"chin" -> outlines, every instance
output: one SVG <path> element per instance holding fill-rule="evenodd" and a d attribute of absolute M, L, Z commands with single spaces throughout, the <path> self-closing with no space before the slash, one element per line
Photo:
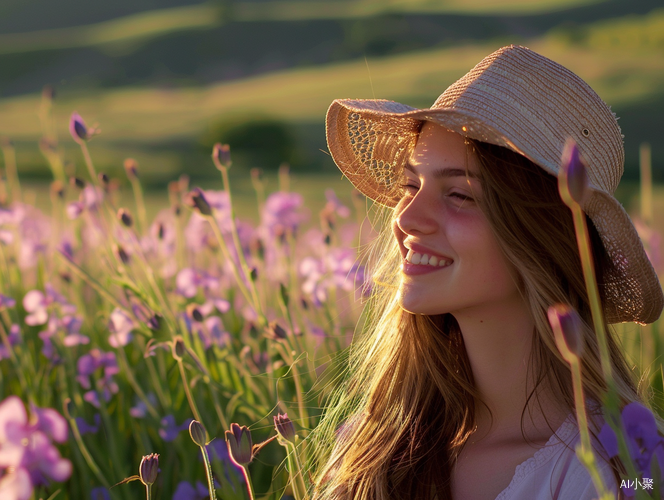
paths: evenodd
<path fill-rule="evenodd" d="M 398 301 L 401 308 L 405 311 L 413 314 L 434 315 L 443 314 L 449 311 L 441 310 L 440 305 L 435 306 L 424 302 L 409 294 L 404 294 L 400 291 Z"/>

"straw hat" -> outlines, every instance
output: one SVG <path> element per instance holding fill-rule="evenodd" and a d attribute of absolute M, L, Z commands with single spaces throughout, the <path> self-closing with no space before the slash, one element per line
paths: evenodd
<path fill-rule="evenodd" d="M 592 220 L 614 265 L 614 269 L 605 274 L 605 313 L 610 323 L 626 322 L 651 323 L 658 319 L 664 306 L 662 288 L 629 216 L 613 195 L 624 170 L 624 152 L 621 132 L 615 116 L 594 91 L 579 77 L 564 67 L 524 47 L 511 45 L 498 50 L 486 57 L 468 73 L 448 88 L 429 109 L 418 109 L 388 100 L 334 100 L 328 111 L 326 121 L 328 147 L 337 165 L 359 191 L 380 204 L 394 207 L 398 201 L 396 188 L 404 165 L 416 141 L 422 121 L 431 121 L 469 138 L 505 147 L 523 155 L 553 175 L 557 175 L 565 142 L 570 136 L 575 140 L 587 165 L 592 193 L 582 207 Z"/>

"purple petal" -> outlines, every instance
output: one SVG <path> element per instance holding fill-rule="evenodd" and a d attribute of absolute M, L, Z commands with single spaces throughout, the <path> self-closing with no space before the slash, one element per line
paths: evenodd
<path fill-rule="evenodd" d="M 67 421 L 55 410 L 51 408 L 45 408 L 33 407 L 32 410 L 33 414 L 37 416 L 37 421 L 35 425 L 35 428 L 43 432 L 49 437 L 57 442 L 64 443 L 68 438 L 68 433 L 69 431 Z"/>
<path fill-rule="evenodd" d="M 44 293 L 38 290 L 32 290 L 27 292 L 23 299 L 23 305 L 26 311 L 30 313 L 44 308 L 46 304 L 46 301 Z"/>
<path fill-rule="evenodd" d="M 605 423 L 598 435 L 598 439 L 604 448 L 609 458 L 612 458 L 618 455 L 619 452 L 618 447 L 617 437 L 615 433 L 608 423 Z"/>
<path fill-rule="evenodd" d="M 91 490 L 91 500 L 111 500 L 110 494 L 109 493 L 107 489 L 103 487 L 96 487 Z"/>
<path fill-rule="evenodd" d="M 12 473 L 5 474 L 0 480 L 0 498 L 11 500 L 28 500 L 32 497 L 33 489 L 32 483 L 29 475 L 26 469 L 19 467 Z"/>

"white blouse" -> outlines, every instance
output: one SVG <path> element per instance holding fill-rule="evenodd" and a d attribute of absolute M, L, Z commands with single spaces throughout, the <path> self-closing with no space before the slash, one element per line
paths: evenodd
<path fill-rule="evenodd" d="M 599 496 L 586 469 L 576 457 L 575 448 L 580 439 L 576 419 L 570 414 L 549 441 L 530 458 L 516 467 L 514 475 L 509 485 L 497 496 L 496 500 L 593 500 Z M 597 452 L 598 443 L 594 443 L 595 456 L 606 487 L 618 498 L 618 487 L 610 465 Z"/>

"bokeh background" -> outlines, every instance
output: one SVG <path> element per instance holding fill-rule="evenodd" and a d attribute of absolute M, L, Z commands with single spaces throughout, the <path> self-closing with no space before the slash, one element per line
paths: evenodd
<path fill-rule="evenodd" d="M 38 145 L 43 132 L 39 117 L 42 88 L 48 84 L 56 91 L 53 112 L 68 175 L 86 174 L 81 154 L 66 130 L 71 111 L 78 111 L 89 125 L 98 124 L 102 132 L 89 145 L 98 170 L 123 179 L 122 162 L 127 156 L 138 160 L 144 188 L 164 195 L 167 182 L 187 172 L 192 183 L 212 188 L 220 180 L 209 159 L 211 145 L 218 141 L 230 143 L 234 155 L 233 178 L 240 195 L 250 191 L 249 168 L 261 167 L 269 178 L 284 161 L 290 165 L 297 189 L 315 203 L 327 186 L 334 186 L 342 197 L 350 192 L 326 151 L 324 124 L 325 110 L 335 97 L 386 98 L 421 107 L 429 106 L 442 91 L 492 50 L 509 43 L 524 44 L 568 67 L 590 83 L 619 116 L 626 146 L 626 173 L 618 196 L 627 206 L 638 188 L 640 143 L 651 143 L 655 183 L 664 183 L 664 9 L 661 0 L 211 0 L 1 0 L 0 5 L 0 133 L 14 142 L 21 179 L 35 188 L 37 204 L 41 186 L 53 178 Z"/>

